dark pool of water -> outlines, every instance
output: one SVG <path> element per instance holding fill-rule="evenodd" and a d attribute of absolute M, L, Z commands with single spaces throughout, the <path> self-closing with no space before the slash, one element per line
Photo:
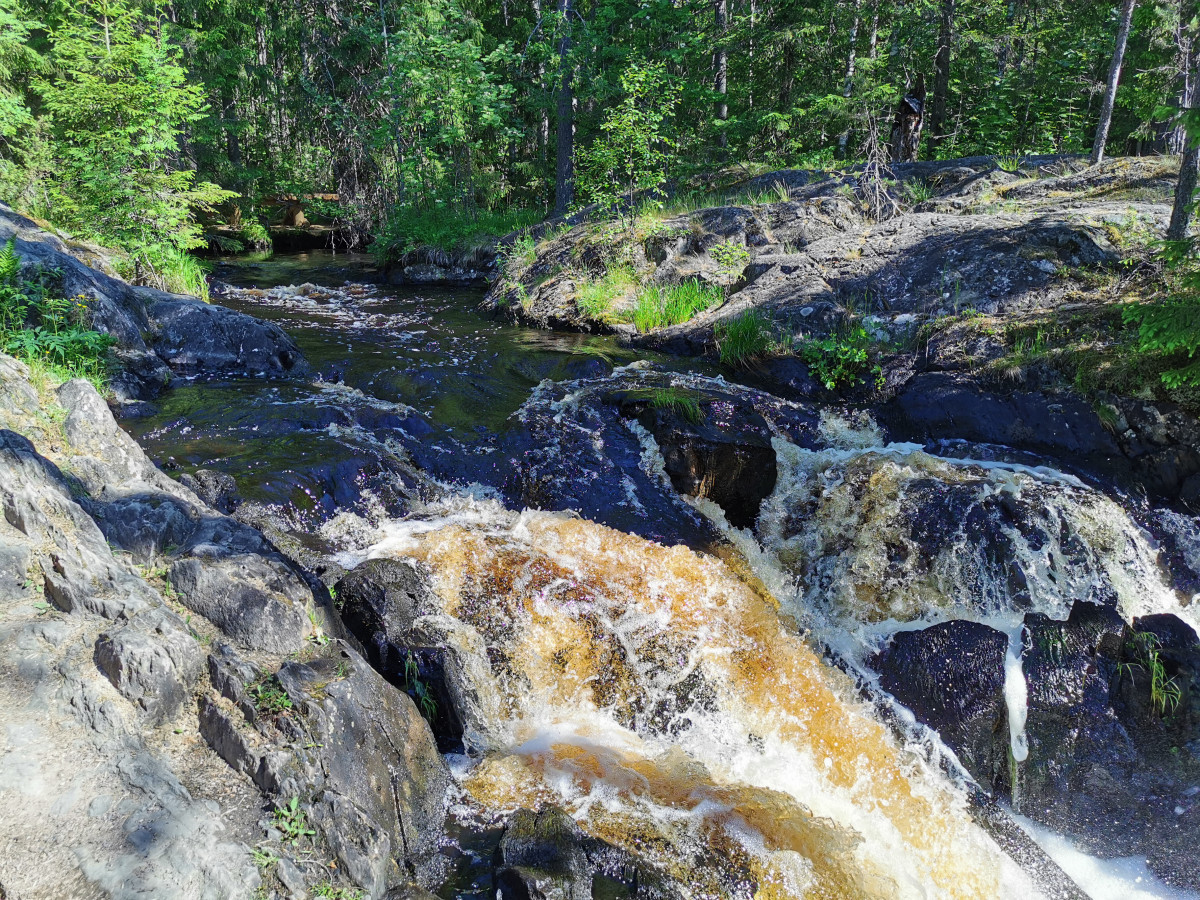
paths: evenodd
<path fill-rule="evenodd" d="M 158 402 L 156 414 L 123 423 L 150 455 L 171 471 L 212 468 L 233 475 L 246 499 L 332 512 L 352 499 L 365 477 L 399 455 L 407 455 L 442 480 L 492 483 L 503 477 L 492 456 L 496 439 L 538 383 L 600 374 L 648 355 L 619 346 L 615 337 L 540 330 L 518 326 L 480 310 L 482 289 L 387 286 L 379 283 L 379 273 L 371 257 L 327 251 L 217 260 L 214 277 L 237 288 L 219 299 L 222 304 L 279 324 L 295 339 L 313 368 L 313 377 L 274 382 L 256 378 L 181 381 Z M 688 364 L 665 356 L 657 361 L 675 369 Z"/>

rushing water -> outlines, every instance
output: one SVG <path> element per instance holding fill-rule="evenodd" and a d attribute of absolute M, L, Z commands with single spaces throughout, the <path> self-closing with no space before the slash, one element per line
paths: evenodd
<path fill-rule="evenodd" d="M 534 331 L 494 321 L 477 312 L 478 292 L 388 288 L 361 282 L 371 269 L 362 258 L 309 255 L 222 266 L 217 275 L 243 288 L 223 302 L 288 327 L 315 368 L 312 382 L 271 384 L 252 379 L 182 385 L 164 398 L 156 415 L 127 424 L 152 455 L 179 467 L 225 469 L 249 499 L 291 509 L 314 529 L 353 502 L 363 527 L 340 532 L 342 563 L 383 555 L 413 560 L 431 570 L 439 605 L 423 611 L 470 664 L 475 708 L 467 711 L 467 755 L 456 759 L 462 862 L 441 896 L 490 897 L 485 865 L 500 816 L 522 807 L 558 804 L 591 833 L 650 861 L 699 897 L 815 898 L 1032 897 L 1036 887 L 974 822 L 948 750 L 916 726 L 900 732 L 883 724 L 852 678 L 825 662 L 822 647 L 857 667 L 892 633 L 956 617 L 988 622 L 1012 635 L 1005 688 L 1014 758 L 1024 754 L 1019 622 L 1027 610 L 1064 617 L 1078 598 L 1113 603 L 1128 616 L 1167 609 L 1188 617 L 1158 567 L 1152 545 L 1117 504 L 1071 477 L 1043 467 L 934 456 L 915 446 L 886 446 L 870 421 L 824 415 L 820 449 L 804 449 L 779 433 L 773 443 L 781 474 L 754 531 L 731 528 L 715 503 L 693 501 L 728 541 L 706 553 L 643 539 L 567 513 L 509 509 L 477 484 L 496 485 L 506 464 L 494 443 L 540 382 L 603 378 L 635 357 L 610 338 Z M 363 510 L 361 468 L 412 458 L 441 483 L 425 494 L 405 484 L 403 517 Z M 1097 896 L 1161 888 L 1135 862 L 1106 869 L 1054 835 L 1030 827 Z M 658 448 L 645 430 L 631 424 L 648 475 L 663 480 Z"/>

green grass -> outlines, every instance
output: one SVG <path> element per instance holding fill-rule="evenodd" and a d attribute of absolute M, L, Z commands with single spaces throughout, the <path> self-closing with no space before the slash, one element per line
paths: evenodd
<path fill-rule="evenodd" d="M 86 378 L 103 391 L 105 387 L 112 363 L 110 351 L 116 340 L 89 327 L 87 309 L 90 299 L 83 296 L 62 298 L 56 289 L 56 276 L 44 270 L 22 272 L 15 251 L 15 242 L 11 240 L 0 251 L 0 349 L 29 365 L 36 375 L 61 382 L 76 378 Z"/>
<path fill-rule="evenodd" d="M 648 399 L 650 406 L 655 409 L 669 412 L 676 415 L 693 424 L 701 424 L 703 416 L 697 396 L 673 386 L 668 388 L 651 389 Z"/>
<path fill-rule="evenodd" d="M 632 316 L 633 323 L 639 332 L 645 333 L 655 329 L 685 323 L 699 313 L 719 306 L 724 300 L 724 292 L 720 287 L 702 284 L 695 281 L 687 281 L 680 284 L 662 287 L 652 287 L 639 294 Z"/>
<path fill-rule="evenodd" d="M 738 317 L 717 326 L 715 335 L 721 362 L 726 365 L 735 366 L 743 366 L 766 355 L 774 347 L 775 343 L 769 321 L 756 311 L 747 311 Z"/>
<path fill-rule="evenodd" d="M 1022 157 L 1017 155 L 1003 155 L 995 158 L 996 164 L 1001 170 L 1011 174 L 1015 174 L 1019 172 L 1023 161 Z"/>
<path fill-rule="evenodd" d="M 637 285 L 637 278 L 631 266 L 620 265 L 609 268 L 599 279 L 581 279 L 576 286 L 575 302 L 580 313 L 589 318 L 599 321 L 605 321 L 610 317 L 614 301 L 628 292 Z"/>
<path fill-rule="evenodd" d="M 936 192 L 935 187 L 923 180 L 911 180 L 903 183 L 902 190 L 905 201 L 912 207 L 933 198 Z"/>
<path fill-rule="evenodd" d="M 396 209 L 371 246 L 371 252 L 384 261 L 397 260 L 409 252 L 424 248 L 434 248 L 449 252 L 469 250 L 487 241 L 536 224 L 543 216 L 540 211 L 516 208 L 506 208 L 502 210 L 478 210 L 473 216 L 460 208 L 441 206 L 433 206 L 420 209 L 405 207 Z"/>

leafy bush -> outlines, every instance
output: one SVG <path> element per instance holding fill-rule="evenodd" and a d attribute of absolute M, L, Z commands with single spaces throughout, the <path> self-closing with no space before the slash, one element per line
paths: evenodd
<path fill-rule="evenodd" d="M 856 383 L 869 373 L 873 374 L 877 385 L 882 379 L 882 369 L 877 365 L 871 366 L 872 337 L 860 323 L 845 331 L 822 339 L 805 342 L 800 348 L 800 356 L 809 366 L 811 372 L 829 391 Z"/>
<path fill-rule="evenodd" d="M 739 366 L 744 365 L 767 354 L 775 344 L 770 325 L 767 319 L 755 311 L 747 311 L 731 321 L 718 325 L 715 334 L 721 362 L 727 365 Z"/>
<path fill-rule="evenodd" d="M 692 281 L 686 281 L 677 285 L 649 288 L 638 296 L 633 314 L 633 323 L 640 332 L 648 332 L 656 328 L 668 327 L 686 322 L 699 313 L 716 307 L 724 301 L 724 293 L 721 288 Z"/>
<path fill-rule="evenodd" d="M 49 287 L 51 275 L 43 271 L 32 278 L 22 278 L 14 240 L 10 239 L 0 254 L 0 349 L 36 368 L 46 370 L 59 381 L 79 377 L 87 378 L 102 389 L 107 379 L 109 368 L 109 351 L 115 340 L 88 327 L 86 320 L 88 298 L 81 296 L 68 299 L 56 295 Z"/>
<path fill-rule="evenodd" d="M 1139 342 L 1138 349 L 1145 354 L 1157 354 L 1178 358 L 1178 363 L 1160 374 L 1163 384 L 1172 389 L 1188 386 L 1200 386 L 1200 294 L 1188 294 L 1153 303 L 1139 303 L 1127 307 L 1124 312 L 1126 324 L 1137 325 Z"/>

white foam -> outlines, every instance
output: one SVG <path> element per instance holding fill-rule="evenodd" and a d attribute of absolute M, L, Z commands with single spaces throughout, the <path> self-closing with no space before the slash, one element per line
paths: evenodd
<path fill-rule="evenodd" d="M 1200 894 L 1169 886 L 1156 877 L 1149 869 L 1145 859 L 1135 857 L 1102 859 L 1086 853 L 1065 837 L 1016 813 L 1010 813 L 1015 822 L 1094 900 L 1200 900 Z"/>
<path fill-rule="evenodd" d="M 1028 757 L 1029 749 L 1025 729 L 1027 717 L 1027 684 L 1024 676 L 1022 663 L 1024 625 L 1019 625 L 1008 632 L 1008 648 L 1005 661 L 1004 697 L 1007 705 L 1010 736 L 1010 747 L 1013 760 L 1018 763 L 1024 762 Z"/>

